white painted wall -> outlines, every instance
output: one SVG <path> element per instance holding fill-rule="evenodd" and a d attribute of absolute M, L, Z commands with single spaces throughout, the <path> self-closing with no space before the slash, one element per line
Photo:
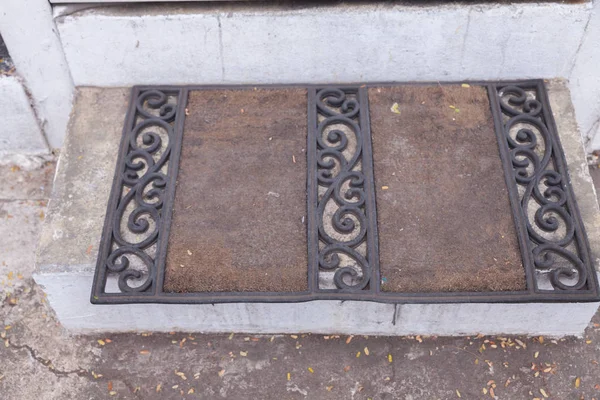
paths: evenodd
<path fill-rule="evenodd" d="M 384 81 L 490 79 L 541 77 L 568 77 L 590 13 L 590 4 L 565 5 L 553 4 L 415 6 L 371 4 L 297 8 L 269 5 L 197 5 L 154 5 L 97 7 L 62 16 L 70 8 L 56 7 L 56 21 L 75 85 L 117 86 L 162 83 L 254 83 Z"/>
<path fill-rule="evenodd" d="M 573 66 L 572 72 L 569 76 L 573 102 L 575 106 L 580 129 L 586 143 L 588 151 L 600 150 L 600 0 L 595 0 L 593 9 L 586 27 L 586 33 L 583 39 Z"/>
<path fill-rule="evenodd" d="M 301 333 L 391 335 L 437 335 L 450 336 L 484 334 L 540 335 L 558 337 L 570 335 L 581 336 L 600 303 L 532 303 L 516 304 L 496 303 L 490 304 L 476 303 L 454 304 L 403 304 L 399 305 L 354 301 L 314 301 L 302 303 L 270 303 L 190 304 L 150 304 L 92 305 L 89 300 L 89 289 L 92 284 L 93 275 L 84 273 L 63 273 L 43 274 L 35 274 L 35 279 L 48 295 L 48 300 L 62 325 L 72 333 L 85 333 L 147 331 L 168 332 L 173 331 L 215 333 L 233 332 L 256 333 Z"/>
<path fill-rule="evenodd" d="M 27 96 L 20 81 L 15 76 L 0 76 L 0 157 L 16 154 L 38 155 L 43 154 L 47 154 L 49 150 L 43 134 L 39 128 L 37 120 Z"/>
<path fill-rule="evenodd" d="M 75 85 L 126 86 L 137 84 L 201 84 L 318 82 L 476 80 L 571 77 L 571 88 L 581 131 L 588 137 L 588 149 L 600 149 L 600 135 L 592 145 L 591 138 L 599 128 L 600 106 L 600 0 L 579 4 L 542 3 L 451 5 L 367 4 L 296 8 L 264 4 L 148 4 L 132 6 L 55 6 L 55 18 Z"/>
<path fill-rule="evenodd" d="M 25 85 L 31 95 L 38 121 L 37 126 L 41 127 L 51 148 L 61 148 L 64 137 L 71 109 L 74 88 L 52 16 L 52 9 L 47 0 L 3 0 L 0 9 L 0 31 L 7 46 L 18 73 L 23 79 Z M 32 124 L 32 133 L 34 128 Z"/>

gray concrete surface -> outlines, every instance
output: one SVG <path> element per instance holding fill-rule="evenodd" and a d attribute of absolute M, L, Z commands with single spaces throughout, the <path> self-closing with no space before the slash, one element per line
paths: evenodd
<path fill-rule="evenodd" d="M 582 339 L 569 338 L 556 340 L 546 337 L 385 337 L 302 335 L 255 336 L 240 334 L 203 335 L 192 333 L 142 333 L 72 336 L 57 322 L 41 291 L 31 279 L 33 253 L 51 178 L 51 165 L 36 173 L 0 168 L 0 203 L 6 212 L 0 212 L 0 238 L 12 237 L 16 244 L 7 246 L 3 239 L 0 251 L 0 279 L 4 282 L 0 290 L 0 396 L 3 400 L 88 399 L 339 399 L 373 400 L 462 399 L 546 399 L 600 399 L 600 314 L 596 315 Z M 5 183 L 14 178 L 19 184 L 11 188 Z M 600 171 L 593 174 L 600 179 Z"/>
<path fill-rule="evenodd" d="M 0 155 L 13 154 L 27 154 L 31 155 L 48 154 L 50 151 L 46 140 L 39 127 L 38 122 L 22 83 L 16 76 L 4 76 L 0 75 L 0 120 L 2 120 L 2 127 L 0 130 Z"/>

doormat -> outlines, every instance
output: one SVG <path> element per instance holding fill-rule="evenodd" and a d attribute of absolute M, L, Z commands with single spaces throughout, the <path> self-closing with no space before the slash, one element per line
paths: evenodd
<path fill-rule="evenodd" d="M 448 84 L 404 84 L 133 87 L 101 243 L 91 299 L 93 303 L 143 303 L 296 302 L 314 300 L 355 300 L 399 303 L 470 302 L 598 301 L 598 286 L 585 233 L 569 181 L 565 161 L 543 81 Z"/>

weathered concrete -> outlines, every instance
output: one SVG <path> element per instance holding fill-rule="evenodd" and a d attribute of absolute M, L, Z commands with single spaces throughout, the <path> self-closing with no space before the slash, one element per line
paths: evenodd
<path fill-rule="evenodd" d="M 70 132 L 59 160 L 53 189 L 48 208 L 48 215 L 45 226 L 41 234 L 37 262 L 41 267 L 40 272 L 59 272 L 70 271 L 73 266 L 86 265 L 88 271 L 95 262 L 97 254 L 100 234 L 112 183 L 120 139 L 129 97 L 130 89 L 95 89 L 85 88 L 81 89 L 76 101 L 76 111 L 70 124 Z"/>
<path fill-rule="evenodd" d="M 0 75 L 0 121 L 2 121 L 2 126 L 0 129 L 0 158 L 9 154 L 39 155 L 49 153 L 49 149 L 45 139 L 40 129 L 34 112 L 22 84 L 16 76 L 4 76 Z"/>
<path fill-rule="evenodd" d="M 586 25 L 585 33 L 573 64 L 573 68 L 569 76 L 573 103 L 577 112 L 577 117 L 581 133 L 585 138 L 587 151 L 600 150 L 600 39 L 600 1 L 596 0 Z"/>
<path fill-rule="evenodd" d="M 36 111 L 38 122 L 31 125 L 29 129 L 33 132 L 39 125 L 45 134 L 47 142 L 51 148 L 60 148 L 65 135 L 71 109 L 73 92 L 74 88 L 67 63 L 64 56 L 61 43 L 52 16 L 52 9 L 47 0 L 4 0 L 0 12 L 0 31 L 9 51 L 18 73 L 23 79 L 28 90 L 32 97 L 32 101 Z M 0 137 L 7 135 L 2 132 Z M 15 135 L 10 134 L 10 139 Z"/>
<path fill-rule="evenodd" d="M 91 306 L 89 296 L 107 200 L 116 162 L 117 149 L 128 101 L 128 90 L 81 88 L 65 149 L 61 156 L 46 222 L 43 228 L 38 252 L 36 280 L 46 291 L 49 300 L 62 324 L 74 332 L 149 330 L 163 331 L 178 330 L 192 330 L 206 332 L 240 331 L 261 333 L 304 332 L 382 334 L 396 335 L 419 333 L 453 335 L 482 332 L 491 334 L 508 333 L 562 335 L 581 334 L 599 304 L 523 304 L 519 305 L 493 304 L 390 305 L 365 302 L 346 302 L 328 301 L 294 304 L 149 305 L 113 305 Z M 559 129 L 566 130 L 560 135 L 571 163 L 577 172 L 573 178 L 577 198 L 585 209 L 583 217 L 590 230 L 590 242 L 596 256 L 600 246 L 598 230 L 598 211 L 589 174 L 584 170 L 582 146 L 576 127 L 564 82 L 552 82 L 549 87 Z"/>

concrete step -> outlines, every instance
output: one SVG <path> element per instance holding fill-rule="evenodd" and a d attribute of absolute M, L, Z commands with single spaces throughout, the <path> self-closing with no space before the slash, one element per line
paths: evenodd
<path fill-rule="evenodd" d="M 302 332 L 396 335 L 407 334 L 535 334 L 554 335 L 581 334 L 599 305 L 595 273 L 600 247 L 600 213 L 565 81 L 556 80 L 545 83 L 570 177 L 570 185 L 588 235 L 591 254 L 589 259 L 583 229 L 575 227 L 577 237 L 570 246 L 590 273 L 581 281 L 583 270 L 557 284 L 538 266 L 529 265 L 528 236 L 513 223 L 523 191 L 503 175 L 508 153 L 483 152 L 481 142 L 488 138 L 493 151 L 508 145 L 494 135 L 494 126 L 501 131 L 509 116 L 495 110 L 493 120 L 486 92 L 496 87 L 491 84 L 410 86 L 369 84 L 347 90 L 363 107 L 357 117 L 363 132 L 364 148 L 362 162 L 352 169 L 365 174 L 363 190 L 374 199 L 359 211 L 366 214 L 367 240 L 353 247 L 373 268 L 356 272 L 363 281 L 367 270 L 374 275 L 362 286 L 350 279 L 341 285 L 323 271 L 322 264 L 312 266 L 310 258 L 325 250 L 317 244 L 329 234 L 311 229 L 313 208 L 322 200 L 318 193 L 306 211 L 309 244 L 309 268 L 302 277 L 285 276 L 276 268 L 279 279 L 258 278 L 258 290 L 252 272 L 238 266 L 231 273 L 246 274 L 233 280 L 225 271 L 235 265 L 261 267 L 266 261 L 239 249 L 254 246 L 268 255 L 270 242 L 288 260 L 295 254 L 307 254 L 303 238 L 286 240 L 277 219 L 272 223 L 241 225 L 239 235 L 231 237 L 232 226 L 225 224 L 209 230 L 203 225 L 212 213 L 218 217 L 223 198 L 198 200 L 194 185 L 213 195 L 240 190 L 240 200 L 234 197 L 219 222 L 231 212 L 237 221 L 249 217 L 245 211 L 238 215 L 233 210 L 240 201 L 250 199 L 253 190 L 267 189 L 241 183 L 231 186 L 234 174 L 215 187 L 219 176 L 243 163 L 242 173 L 252 171 L 254 152 L 263 148 L 243 141 L 261 134 L 271 137 L 264 142 L 278 145 L 277 121 L 289 124 L 283 133 L 291 135 L 296 128 L 306 141 L 306 102 L 299 112 L 276 115 L 287 110 L 279 100 L 271 110 L 265 99 L 280 95 L 298 105 L 316 95 L 316 89 L 294 89 L 295 97 L 285 90 L 272 88 L 217 91 L 172 87 L 166 91 L 179 97 L 172 127 L 184 140 L 175 140 L 174 152 L 182 151 L 176 195 L 164 198 L 167 216 L 174 209 L 169 253 L 163 254 L 160 245 L 153 254 L 159 268 L 137 279 L 125 279 L 125 286 L 111 285 L 105 258 L 119 246 L 112 241 L 113 213 L 122 196 L 115 164 L 123 172 L 130 139 L 120 140 L 132 130 L 122 125 L 143 123 L 145 115 L 129 101 L 152 89 L 80 88 L 65 147 L 61 157 L 37 256 L 36 281 L 44 287 L 61 323 L 74 332 L 132 330 L 277 333 Z M 273 177 L 274 171 L 287 178 L 278 183 L 286 192 L 305 191 L 304 161 L 311 168 L 311 135 L 316 134 L 309 128 L 307 156 L 302 155 L 301 144 L 292 162 L 252 173 L 251 178 L 263 182 Z M 199 244 L 222 238 L 227 251 L 243 253 L 215 268 L 222 258 L 203 257 L 215 248 Z M 440 212 L 438 216 L 429 211 L 414 221 L 420 233 L 402 233 L 410 223 L 397 219 L 429 204 Z M 498 261 L 516 257 L 513 269 L 499 265 L 483 268 L 485 257 Z M 456 176 L 463 176 L 460 167 L 476 175 L 464 189 L 457 185 Z M 431 142 L 421 138 L 432 130 L 427 121 L 437 124 L 441 137 Z M 280 287 L 285 277 L 293 287 L 308 277 L 308 291 Z M 200 281 L 181 260 L 196 254 L 192 270 L 201 275 Z M 398 168 L 404 169 L 395 186 L 384 184 Z M 220 164 L 230 148 L 236 155 L 236 164 Z M 506 199 L 506 210 L 494 203 L 505 195 L 513 204 L 512 213 Z M 282 154 L 284 146 L 274 153 L 264 153 L 259 159 L 268 166 L 270 154 Z M 264 203 L 265 219 L 280 210 Z M 328 184 L 309 180 L 309 203 L 312 189 Z M 301 253 L 287 252 L 277 240 L 282 240 Z M 553 160 L 550 170 L 562 172 L 560 160 Z M 481 131 L 477 140 L 470 140 L 464 132 Z M 434 195 L 425 198 L 416 188 L 423 187 Z M 498 173 L 477 177 L 478 171 L 487 169 Z M 566 205 L 576 221 L 575 202 Z M 396 140 L 398 153 L 385 153 Z M 411 198 L 417 208 L 394 208 L 409 203 Z M 369 149 L 371 134 L 375 151 L 373 161 Z M 452 203 L 458 193 L 471 194 Z M 273 225 L 276 235 L 263 237 Z M 300 173 L 300 177 L 286 174 L 292 168 Z M 492 99 L 491 110 L 502 107 Z M 547 113 L 543 123 L 553 126 Z M 396 131 L 396 126 L 411 127 L 405 131 Z M 513 248 L 501 241 L 514 240 Z M 403 273 L 394 272 L 397 266 L 406 269 Z M 374 215 L 376 197 L 379 220 Z M 417 148 L 405 152 L 411 142 Z M 468 205 L 459 213 L 456 205 Z M 283 209 L 293 212 L 288 201 Z M 240 142 L 244 150 L 235 153 Z M 480 102 L 473 93 L 482 93 Z M 168 189 L 175 193 L 174 181 Z M 367 168 L 372 161 L 374 172 Z"/>

